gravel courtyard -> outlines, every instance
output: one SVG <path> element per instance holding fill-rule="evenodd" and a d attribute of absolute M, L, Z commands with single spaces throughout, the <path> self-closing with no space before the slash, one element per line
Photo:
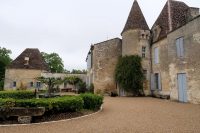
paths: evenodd
<path fill-rule="evenodd" d="M 151 98 L 114 98 L 106 97 L 104 101 L 103 109 L 100 113 L 84 118 L 68 121 L 44 124 L 32 125 L 24 126 L 4 127 L 0 127 L 0 133 L 130 133 L 139 132 L 146 133 L 144 132 L 153 133 L 189 133 L 187 132 L 195 133 L 193 132 L 200 133 L 200 105 L 185 104 L 167 101 L 168 100 L 163 100 Z"/>

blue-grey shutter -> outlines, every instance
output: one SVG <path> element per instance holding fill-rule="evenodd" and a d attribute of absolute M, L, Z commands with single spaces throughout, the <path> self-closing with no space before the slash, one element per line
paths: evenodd
<path fill-rule="evenodd" d="M 184 98 L 184 102 L 187 102 L 187 85 L 186 74 L 182 74 L 182 80 L 183 84 Z"/>
<path fill-rule="evenodd" d="M 176 39 L 176 47 L 177 53 L 177 57 L 180 57 L 180 42 L 179 44 L 180 40 L 178 39 Z"/>
<path fill-rule="evenodd" d="M 161 74 L 159 72 L 158 77 L 159 90 L 162 90 L 162 85 Z"/>
<path fill-rule="evenodd" d="M 183 102 L 187 102 L 187 87 L 186 74 L 178 74 L 178 88 L 179 92 L 178 90 L 179 94 L 179 101 Z"/>
<path fill-rule="evenodd" d="M 155 78 L 154 74 L 151 74 L 151 90 L 155 90 Z"/>
<path fill-rule="evenodd" d="M 154 55 L 155 53 L 154 57 L 155 55 L 154 59 L 155 57 L 155 64 L 158 64 L 159 62 L 159 51 L 157 46 L 154 50 Z"/>
<path fill-rule="evenodd" d="M 179 40 L 179 42 L 180 46 L 179 44 L 180 50 L 180 57 L 183 57 L 184 55 L 184 51 L 183 42 L 183 38 L 182 36 Z"/>

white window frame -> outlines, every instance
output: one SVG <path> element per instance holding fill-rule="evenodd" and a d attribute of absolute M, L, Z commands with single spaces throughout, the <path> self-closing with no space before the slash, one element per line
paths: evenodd
<path fill-rule="evenodd" d="M 142 58 L 146 58 L 146 46 L 142 46 Z M 144 48 L 144 49 L 143 50 L 143 48 Z M 144 55 L 144 56 L 143 57 L 143 55 Z"/>

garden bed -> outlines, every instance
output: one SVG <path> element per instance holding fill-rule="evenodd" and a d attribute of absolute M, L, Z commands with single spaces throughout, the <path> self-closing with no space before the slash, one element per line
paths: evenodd
<path fill-rule="evenodd" d="M 81 110 L 83 111 L 75 112 L 69 112 L 63 113 L 49 114 L 45 114 L 42 116 L 34 117 L 32 118 L 32 122 L 30 123 L 34 123 L 49 122 L 54 121 L 65 120 L 79 117 L 91 114 L 96 112 L 99 110 Z M 6 120 L 6 121 L 2 119 L 0 119 L 0 125 L 18 124 L 19 124 L 17 118 L 18 117 L 11 117 Z"/>
<path fill-rule="evenodd" d="M 5 91 L 4 94 L 6 94 L 6 97 L 0 98 L 0 124 L 7 124 L 28 123 L 35 123 L 49 121 L 55 121 L 64 119 L 68 119 L 85 115 L 93 113 L 100 109 L 101 106 L 103 102 L 103 97 L 98 95 L 90 94 L 83 94 L 76 96 L 64 96 L 52 98 L 42 98 L 38 99 L 31 97 L 30 99 L 24 98 L 26 99 L 21 99 L 21 95 L 14 92 L 14 94 L 13 95 L 10 91 L 8 95 Z M 43 113 L 38 114 L 34 114 L 41 109 L 42 107 Z M 20 112 L 17 110 L 21 110 L 22 113 L 18 113 Z M 24 91 L 23 94 L 25 94 Z M 22 92 L 17 92 L 20 93 Z"/>

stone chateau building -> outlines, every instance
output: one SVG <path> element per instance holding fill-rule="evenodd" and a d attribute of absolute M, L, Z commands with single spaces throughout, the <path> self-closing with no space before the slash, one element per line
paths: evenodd
<path fill-rule="evenodd" d="M 145 94 L 148 95 L 156 94 L 161 95 L 169 95 L 172 100 L 177 100 L 183 102 L 200 103 L 200 37 L 200 23 L 199 8 L 191 7 L 184 3 L 184 2 L 172 0 L 168 0 L 151 29 L 148 26 L 141 10 L 138 4 L 137 0 L 135 0 L 122 33 L 122 39 L 116 38 L 92 45 L 87 56 L 87 67 L 88 71 L 87 76 L 87 84 L 94 84 L 95 91 L 99 90 L 103 91 L 107 89 L 117 89 L 120 96 L 127 96 L 128 94 L 122 88 L 118 88 L 114 78 L 114 71 L 119 57 L 127 55 L 138 55 L 142 57 L 142 61 L 143 71 L 146 77 L 144 85 Z"/>

